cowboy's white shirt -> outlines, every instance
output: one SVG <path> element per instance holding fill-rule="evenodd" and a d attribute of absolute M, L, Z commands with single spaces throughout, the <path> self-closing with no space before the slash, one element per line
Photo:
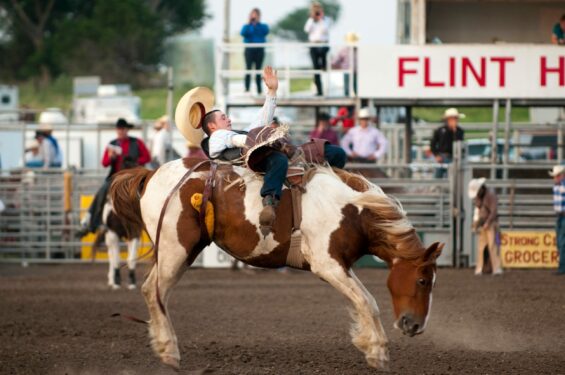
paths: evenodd
<path fill-rule="evenodd" d="M 245 135 L 239 134 L 234 131 L 224 129 L 220 129 L 213 132 L 210 137 L 209 144 L 209 153 L 211 158 L 219 157 L 222 152 L 227 148 L 242 147 L 245 145 L 246 137 Z M 254 121 L 244 130 L 248 131 L 255 128 L 270 125 L 272 121 L 276 107 L 276 96 L 271 96 L 267 94 L 264 104 Z"/>

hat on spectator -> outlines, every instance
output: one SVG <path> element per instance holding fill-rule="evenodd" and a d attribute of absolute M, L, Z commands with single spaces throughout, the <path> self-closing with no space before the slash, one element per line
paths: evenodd
<path fill-rule="evenodd" d="M 195 144 L 200 144 L 205 135 L 202 129 L 202 120 L 213 108 L 215 101 L 214 95 L 212 91 L 205 87 L 196 87 L 185 94 L 178 103 L 175 112 L 175 120 L 177 127 L 186 140 Z"/>
<path fill-rule="evenodd" d="M 126 121 L 125 119 L 121 118 L 117 120 L 115 127 L 118 128 L 123 128 L 132 129 L 134 126 Z"/>
<path fill-rule="evenodd" d="M 345 37 L 345 39 L 346 43 L 353 44 L 357 43 L 359 40 L 359 36 L 357 33 L 353 32 L 348 32 Z"/>
<path fill-rule="evenodd" d="M 358 118 L 361 119 L 365 119 L 373 117 L 373 115 L 371 109 L 367 107 L 366 107 L 359 109 Z"/>
<path fill-rule="evenodd" d="M 485 184 L 486 180 L 486 178 L 476 178 L 478 179 L 473 179 L 469 182 L 468 191 L 468 195 L 470 199 L 475 199 L 481 187 Z"/>
<path fill-rule="evenodd" d="M 448 108 L 444 113 L 443 118 L 445 119 L 454 117 L 462 119 L 466 117 L 466 115 L 462 113 L 458 113 L 460 112 L 455 108 Z"/>
<path fill-rule="evenodd" d="M 167 128 L 167 126 L 169 123 L 169 116 L 165 115 L 163 115 L 155 121 L 154 126 L 154 128 L 158 129 Z"/>
<path fill-rule="evenodd" d="M 555 165 L 552 170 L 553 171 L 549 171 L 549 175 L 553 177 L 560 175 L 565 173 L 565 166 L 561 165 Z"/>

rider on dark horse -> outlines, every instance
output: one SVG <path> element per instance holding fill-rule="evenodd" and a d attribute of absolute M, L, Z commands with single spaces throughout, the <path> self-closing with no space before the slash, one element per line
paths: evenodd
<path fill-rule="evenodd" d="M 128 136 L 128 131 L 134 127 L 125 120 L 120 118 L 116 123 L 116 128 L 117 138 L 111 141 L 106 148 L 102 160 L 103 167 L 110 167 L 110 171 L 103 184 L 97 192 L 93 201 L 81 222 L 81 228 L 77 233 L 77 237 L 81 238 L 90 233 L 95 233 L 102 224 L 102 214 L 107 195 L 111 182 L 112 176 L 120 170 L 144 165 L 150 161 L 150 154 L 142 140 L 137 138 Z"/>
<path fill-rule="evenodd" d="M 241 149 L 249 145 L 248 131 L 232 131 L 231 120 L 222 110 L 214 109 L 205 113 L 201 121 L 201 127 L 208 137 L 203 140 L 202 147 L 211 159 L 233 160 L 241 157 Z M 278 150 L 269 150 L 268 154 L 255 166 L 254 170 L 264 173 L 264 183 L 261 190 L 263 209 L 260 214 L 260 225 L 270 231 L 275 220 L 275 209 L 281 197 L 283 185 L 286 178 L 288 167 L 288 155 Z M 266 100 L 257 117 L 246 130 L 250 131 L 261 127 L 268 126 L 272 123 L 276 105 L 276 93 L 278 86 L 278 79 L 273 69 L 267 65 L 263 72 L 263 78 L 268 90 L 266 96 Z M 339 147 L 326 143 L 323 146 L 324 158 L 332 167 L 343 168 L 346 162 L 346 153 Z"/>

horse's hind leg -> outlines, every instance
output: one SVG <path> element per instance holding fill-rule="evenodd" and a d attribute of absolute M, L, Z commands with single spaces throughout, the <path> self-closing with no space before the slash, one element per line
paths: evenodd
<path fill-rule="evenodd" d="M 129 280 L 128 289 L 136 289 L 136 278 L 135 271 L 137 256 L 140 240 L 139 238 L 133 238 L 128 241 L 128 255 L 127 262 L 129 273 Z"/>
<path fill-rule="evenodd" d="M 364 353 L 367 361 L 370 366 L 384 369 L 388 369 L 388 342 L 382 326 L 378 317 L 379 313 L 375 300 L 370 295 L 352 272 L 344 270 L 339 264 L 328 268 L 328 263 L 322 264 L 318 268 L 314 262 L 311 271 L 330 284 L 344 295 L 352 302 L 354 309 L 352 316 L 354 320 L 354 324 L 351 330 L 352 341 L 355 346 Z"/>
<path fill-rule="evenodd" d="M 107 248 L 108 254 L 109 265 L 108 278 L 108 284 L 112 289 L 116 289 L 120 288 L 120 271 L 119 269 L 120 257 L 119 238 L 115 232 L 108 230 L 105 235 L 105 240 Z"/>

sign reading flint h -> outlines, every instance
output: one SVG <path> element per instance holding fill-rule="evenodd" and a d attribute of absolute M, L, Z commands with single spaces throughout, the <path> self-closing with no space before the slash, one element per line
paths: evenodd
<path fill-rule="evenodd" d="M 504 98 L 531 99 L 542 98 L 565 99 L 565 48 L 560 46 L 508 45 L 426 45 L 424 46 L 394 46 L 378 48 L 369 46 L 360 46 L 358 51 L 359 93 L 360 97 L 377 98 L 443 99 L 452 98 L 469 99 Z"/>

